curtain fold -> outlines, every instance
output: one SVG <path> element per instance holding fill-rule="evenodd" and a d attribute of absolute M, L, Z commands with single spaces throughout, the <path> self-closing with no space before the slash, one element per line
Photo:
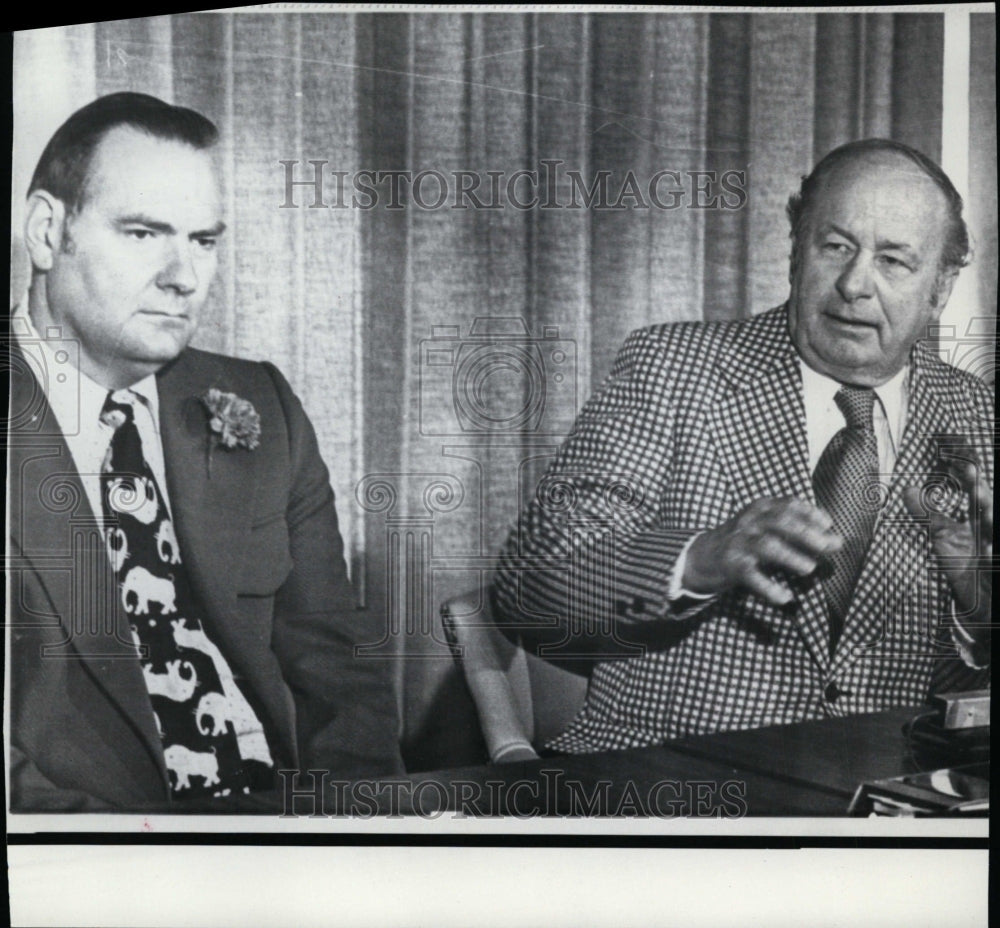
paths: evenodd
<path fill-rule="evenodd" d="M 386 637 L 369 648 L 372 659 L 394 660 L 411 762 L 428 767 L 454 759 L 456 733 L 440 721 L 442 707 L 459 698 L 436 613 L 442 599 L 482 583 L 495 553 L 586 397 L 602 381 L 628 331 L 648 323 L 746 317 L 786 298 L 789 242 L 783 204 L 816 159 L 836 145 L 866 135 L 890 135 L 940 157 L 944 17 L 926 13 L 687 13 L 211 13 L 148 18 L 19 34 L 15 48 L 15 235 L 24 185 L 45 139 L 67 114 L 97 94 L 126 89 L 148 92 L 207 113 L 223 130 L 221 161 L 226 192 L 227 246 L 196 345 L 274 362 L 287 374 L 314 422 L 334 486 L 360 607 L 385 615 Z M 996 147 L 994 18 L 974 14 L 971 57 L 970 213 L 980 258 L 975 271 L 980 309 L 992 319 L 996 303 Z M 361 171 L 380 199 L 373 209 L 351 183 Z M 12 294 L 24 285 L 23 254 L 12 257 Z M 403 172 L 396 200 L 382 172 Z M 658 175 L 659 206 L 650 202 L 651 180 Z M 460 185 L 476 185 L 474 198 L 458 196 Z M 36 88 L 42 74 L 50 95 L 41 101 Z"/>

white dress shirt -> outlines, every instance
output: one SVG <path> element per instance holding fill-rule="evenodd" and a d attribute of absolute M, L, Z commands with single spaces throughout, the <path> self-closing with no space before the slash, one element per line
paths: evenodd
<path fill-rule="evenodd" d="M 102 422 L 100 416 L 109 391 L 97 383 L 61 356 L 62 342 L 57 338 L 42 339 L 26 311 L 27 298 L 14 310 L 12 327 L 23 354 L 42 362 L 38 368 L 45 372 L 41 385 L 68 446 L 91 508 L 98 519 L 103 519 L 100 482 L 101 469 L 114 430 Z M 135 421 L 142 443 L 144 456 L 154 475 L 169 514 L 170 510 L 162 444 L 159 427 L 159 403 L 155 375 L 149 375 L 122 392 L 129 392 L 135 415 Z"/>

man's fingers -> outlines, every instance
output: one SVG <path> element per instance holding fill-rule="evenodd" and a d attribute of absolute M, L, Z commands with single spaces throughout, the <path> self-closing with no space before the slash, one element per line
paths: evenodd
<path fill-rule="evenodd" d="M 925 509 L 921 499 L 922 493 L 918 488 L 908 487 L 903 490 L 904 502 L 912 515 L 926 523 L 932 548 L 938 557 L 946 559 L 969 558 L 975 554 L 975 541 L 971 524 L 967 519 L 961 521 L 953 519 L 932 509 Z"/>
<path fill-rule="evenodd" d="M 791 602 L 794 597 L 790 589 L 783 583 L 766 576 L 759 568 L 755 567 L 745 572 L 742 578 L 743 585 L 750 591 L 775 606 L 784 606 Z"/>
<path fill-rule="evenodd" d="M 903 488 L 902 493 L 903 502 L 910 515 L 921 521 L 929 521 L 932 525 L 939 524 L 955 524 L 956 520 L 950 518 L 935 508 L 936 502 L 926 498 L 924 488 L 909 486 Z"/>
<path fill-rule="evenodd" d="M 802 507 L 796 506 L 777 511 L 767 528 L 794 548 L 807 555 L 816 558 L 839 550 L 843 544 L 843 538 L 834 530 L 832 520 L 828 514 L 818 508 L 803 502 Z"/>
<path fill-rule="evenodd" d="M 776 529 L 778 536 L 789 545 L 815 559 L 835 552 L 843 548 L 844 538 L 834 530 L 820 531 L 812 527 L 792 526 L 785 525 Z"/>
<path fill-rule="evenodd" d="M 832 530 L 833 526 L 832 518 L 822 509 L 803 499 L 795 497 L 766 500 L 766 511 L 776 522 L 785 522 L 790 525 L 814 528 L 820 532 Z"/>
<path fill-rule="evenodd" d="M 961 523 L 933 509 L 927 508 L 922 498 L 923 494 L 920 488 L 912 487 L 904 487 L 902 495 L 904 502 L 911 515 L 927 522 L 930 532 L 932 536 L 945 532 L 951 532 L 960 527 Z"/>
<path fill-rule="evenodd" d="M 976 462 L 966 458 L 948 458 L 944 460 L 946 472 L 956 480 L 962 490 L 970 499 L 975 507 L 980 510 L 989 509 L 992 514 L 992 491 L 983 468 L 979 466 Z"/>
<path fill-rule="evenodd" d="M 810 574 L 817 567 L 817 559 L 802 551 L 802 546 L 794 546 L 778 535 L 764 536 L 759 546 L 759 560 L 773 568 L 781 568 L 791 573 L 803 576 Z"/>
<path fill-rule="evenodd" d="M 993 498 L 993 492 L 984 474 L 977 468 L 970 496 L 971 504 L 980 517 L 982 529 L 988 535 L 992 535 L 994 511 Z"/>
<path fill-rule="evenodd" d="M 965 492 L 972 490 L 976 482 L 978 469 L 974 462 L 967 457 L 959 457 L 949 456 L 941 459 L 945 472 L 955 478 Z"/>
<path fill-rule="evenodd" d="M 978 469 L 969 463 L 963 470 L 961 477 L 956 473 L 955 477 L 968 497 L 970 510 L 983 532 L 988 536 L 992 536 L 993 522 L 993 493 L 984 475 Z M 955 521 L 943 516 L 928 505 L 924 498 L 924 492 L 920 487 L 909 486 L 903 488 L 902 495 L 905 506 L 912 516 L 920 520 L 929 519 L 932 527 L 944 524 L 952 525 Z"/>

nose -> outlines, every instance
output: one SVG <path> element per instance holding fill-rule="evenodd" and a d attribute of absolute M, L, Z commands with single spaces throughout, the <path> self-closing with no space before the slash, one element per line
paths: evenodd
<path fill-rule="evenodd" d="M 157 277 L 157 284 L 161 289 L 174 291 L 178 296 L 189 296 L 197 289 L 199 281 L 198 273 L 188 244 L 181 242 L 174 247 L 167 260 Z"/>
<path fill-rule="evenodd" d="M 844 268 L 836 283 L 837 288 L 841 296 L 846 302 L 850 302 L 873 295 L 873 274 L 872 259 L 859 250 Z"/>

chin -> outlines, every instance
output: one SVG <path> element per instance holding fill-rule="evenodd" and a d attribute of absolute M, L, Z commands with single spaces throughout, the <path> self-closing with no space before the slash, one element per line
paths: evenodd
<path fill-rule="evenodd" d="M 840 382 L 862 386 L 868 386 L 882 379 L 880 373 L 874 368 L 870 359 L 863 359 L 848 355 L 839 358 L 816 356 L 815 369 Z"/>
<path fill-rule="evenodd" d="M 134 346 L 130 354 L 135 363 L 143 366 L 159 368 L 172 361 L 187 347 L 187 340 L 182 341 L 158 339 L 156 341 Z"/>
<path fill-rule="evenodd" d="M 830 368 L 830 376 L 842 383 L 863 387 L 872 387 L 879 386 L 892 376 L 869 365 L 864 366 L 839 366 Z"/>

